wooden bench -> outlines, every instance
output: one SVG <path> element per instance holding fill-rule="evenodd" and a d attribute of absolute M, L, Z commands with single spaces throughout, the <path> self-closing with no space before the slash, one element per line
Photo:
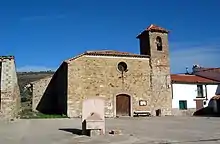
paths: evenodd
<path fill-rule="evenodd" d="M 151 116 L 151 112 L 149 111 L 134 111 L 134 116 L 141 116 L 139 115 L 144 116 Z"/>

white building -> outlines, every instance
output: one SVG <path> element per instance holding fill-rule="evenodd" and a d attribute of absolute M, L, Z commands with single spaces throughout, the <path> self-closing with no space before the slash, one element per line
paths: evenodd
<path fill-rule="evenodd" d="M 172 76 L 171 74 L 172 86 L 172 101 L 173 115 L 191 115 L 196 111 L 208 106 L 210 99 L 214 96 L 220 94 L 220 81 L 213 80 L 206 78 L 194 75 L 180 74 L 173 74 Z"/>

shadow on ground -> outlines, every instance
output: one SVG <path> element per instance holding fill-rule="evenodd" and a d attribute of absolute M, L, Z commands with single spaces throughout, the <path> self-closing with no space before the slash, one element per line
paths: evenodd
<path fill-rule="evenodd" d="M 77 135 L 82 135 L 82 130 L 81 129 L 69 128 L 60 128 L 59 130 L 71 133 Z"/>
<path fill-rule="evenodd" d="M 195 112 L 194 112 L 193 116 L 208 117 L 220 117 L 220 112 L 215 113 L 212 108 L 206 107 L 201 109 L 200 109 Z"/>
<path fill-rule="evenodd" d="M 209 102 L 207 107 L 202 108 L 196 111 L 193 115 L 196 116 L 203 116 L 208 117 L 206 116 L 211 117 L 220 117 L 220 96 L 214 96 Z"/>
<path fill-rule="evenodd" d="M 82 133 L 82 129 L 70 128 L 60 128 L 59 130 L 66 132 L 67 132 L 71 133 L 75 135 L 79 135 L 90 136 L 90 132 L 88 129 L 85 134 Z"/>

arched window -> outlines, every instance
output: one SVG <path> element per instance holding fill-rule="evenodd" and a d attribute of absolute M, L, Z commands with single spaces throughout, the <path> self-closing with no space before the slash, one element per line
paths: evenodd
<path fill-rule="evenodd" d="M 162 51 L 162 41 L 161 37 L 157 36 L 156 41 L 157 49 L 158 51 Z"/>

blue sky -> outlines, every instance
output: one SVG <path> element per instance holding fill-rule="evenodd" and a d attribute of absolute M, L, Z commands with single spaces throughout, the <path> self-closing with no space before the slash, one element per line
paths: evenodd
<path fill-rule="evenodd" d="M 77 1 L 71 0 L 8 0 L 0 2 L 0 47 L 1 51 L 0 55 L 14 55 L 16 58 L 16 63 L 18 71 L 31 70 L 35 70 L 56 69 L 62 61 L 88 50 L 96 50 L 109 49 L 121 51 L 126 51 L 135 53 L 139 53 L 139 44 L 136 36 L 141 31 L 152 23 L 168 29 L 171 31 L 169 38 L 170 45 L 171 71 L 174 73 L 184 72 L 187 65 L 190 69 L 193 64 L 198 64 L 208 67 L 219 67 L 220 45 L 220 21 L 219 17 L 220 11 L 220 1 L 216 0 L 205 1 L 197 0 L 186 0 L 182 1 L 172 0 L 167 1 L 157 0 L 129 0 L 113 0 L 109 1 L 97 0 L 96 1 L 84 0 Z"/>

